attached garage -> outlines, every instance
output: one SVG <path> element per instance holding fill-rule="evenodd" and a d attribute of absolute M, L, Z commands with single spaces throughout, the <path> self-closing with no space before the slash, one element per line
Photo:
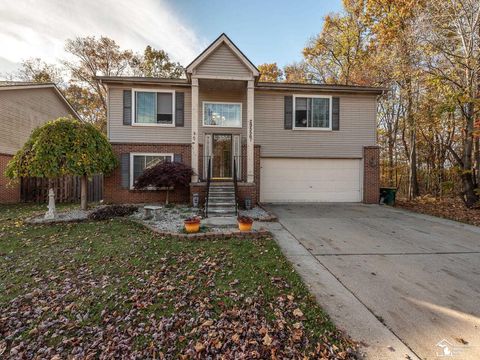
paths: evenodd
<path fill-rule="evenodd" d="M 360 159 L 306 159 L 284 158 L 262 158 L 260 176 L 260 202 L 362 202 L 362 165 Z"/>

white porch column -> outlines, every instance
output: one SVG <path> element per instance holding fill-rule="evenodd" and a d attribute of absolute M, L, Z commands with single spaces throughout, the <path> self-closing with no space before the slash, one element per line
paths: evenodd
<path fill-rule="evenodd" d="M 198 131 L 199 133 L 198 114 L 199 82 L 197 78 L 191 78 L 191 93 L 192 97 L 191 102 L 191 122 L 192 120 L 191 129 L 191 164 L 194 174 L 192 177 L 192 182 L 198 182 L 199 167 L 198 164 L 199 154 Z"/>
<path fill-rule="evenodd" d="M 249 79 L 247 87 L 247 182 L 254 182 L 254 119 L 254 81 Z"/>

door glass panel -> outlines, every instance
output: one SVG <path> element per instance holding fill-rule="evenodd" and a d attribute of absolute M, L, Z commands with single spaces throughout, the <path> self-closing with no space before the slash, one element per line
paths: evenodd
<path fill-rule="evenodd" d="M 232 135 L 225 135 L 213 134 L 213 158 L 212 177 L 217 178 L 232 178 Z"/>

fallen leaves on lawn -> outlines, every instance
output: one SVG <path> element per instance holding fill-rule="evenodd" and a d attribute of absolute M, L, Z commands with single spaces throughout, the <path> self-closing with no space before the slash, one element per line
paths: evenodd
<path fill-rule="evenodd" d="M 262 287 L 247 291 L 243 288 L 243 281 L 233 278 L 228 266 L 218 264 L 232 264 L 231 254 L 227 250 L 211 253 L 200 248 L 159 257 L 155 266 L 144 267 L 140 260 L 137 266 L 127 260 L 120 264 L 124 272 L 107 271 L 110 261 L 122 261 L 109 255 L 100 259 L 96 267 L 80 258 L 44 271 L 33 268 L 30 275 L 34 280 L 33 285 L 25 285 L 25 291 L 0 307 L 0 355 L 4 358 L 19 359 L 49 358 L 108 359 L 117 358 L 140 359 L 148 358 L 165 359 L 355 359 L 355 345 L 336 330 L 315 335 L 305 327 L 306 316 L 300 308 L 305 305 L 293 295 L 290 284 L 282 277 L 271 277 L 271 283 L 280 295 L 272 299 L 265 295 Z M 141 259 L 142 249 L 136 248 L 132 256 Z M 226 286 L 220 287 L 215 285 L 221 278 Z"/>

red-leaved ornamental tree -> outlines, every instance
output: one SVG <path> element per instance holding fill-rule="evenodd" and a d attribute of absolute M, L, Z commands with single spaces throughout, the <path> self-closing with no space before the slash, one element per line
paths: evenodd
<path fill-rule="evenodd" d="M 162 162 L 145 170 L 142 175 L 139 176 L 135 182 L 134 187 L 136 189 L 155 188 L 159 189 L 164 188 L 166 189 L 166 205 L 169 201 L 169 191 L 176 186 L 189 186 L 193 172 L 192 168 L 184 164 L 176 162 Z"/>

